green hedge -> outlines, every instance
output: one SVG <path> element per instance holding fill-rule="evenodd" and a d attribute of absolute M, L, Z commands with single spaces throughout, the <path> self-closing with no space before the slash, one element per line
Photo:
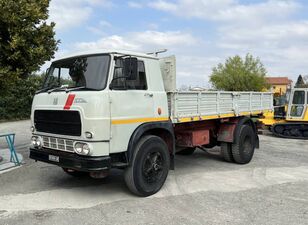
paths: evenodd
<path fill-rule="evenodd" d="M 30 118 L 32 100 L 35 93 L 41 87 L 42 83 L 42 77 L 37 75 L 32 75 L 25 79 L 20 79 L 14 83 L 16 84 L 10 86 L 8 90 L 4 93 L 0 91 L 0 121 L 15 120 L 26 119 Z"/>

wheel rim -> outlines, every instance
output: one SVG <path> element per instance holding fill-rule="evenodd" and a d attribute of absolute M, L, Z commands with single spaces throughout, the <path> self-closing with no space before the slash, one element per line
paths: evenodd
<path fill-rule="evenodd" d="M 142 170 L 143 178 L 144 176 L 146 182 L 150 184 L 154 183 L 161 179 L 161 178 L 163 174 L 164 160 L 160 152 L 151 152 L 147 154 L 143 164 L 143 172 Z"/>

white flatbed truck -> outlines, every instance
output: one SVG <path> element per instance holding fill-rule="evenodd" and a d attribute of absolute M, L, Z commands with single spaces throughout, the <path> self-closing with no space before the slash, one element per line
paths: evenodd
<path fill-rule="evenodd" d="M 192 154 L 197 147 L 204 149 L 216 146 L 221 146 L 222 157 L 227 161 L 242 164 L 249 163 L 259 143 L 256 126 L 251 117 L 259 117 L 264 113 L 273 110 L 273 98 L 271 93 L 249 92 L 188 91 L 182 92 L 176 91 L 176 84 L 175 57 L 159 58 L 155 56 L 146 54 L 122 51 L 97 51 L 77 54 L 53 61 L 48 71 L 46 79 L 42 88 L 36 94 L 33 101 L 31 117 L 32 143 L 30 150 L 30 158 L 60 166 L 67 173 L 74 176 L 89 175 L 93 177 L 103 177 L 107 175 L 109 170 L 113 168 L 119 168 L 124 169 L 125 182 L 131 191 L 140 196 L 149 196 L 160 190 L 166 180 L 169 169 L 174 169 L 174 158 L 176 153 L 185 154 Z"/>

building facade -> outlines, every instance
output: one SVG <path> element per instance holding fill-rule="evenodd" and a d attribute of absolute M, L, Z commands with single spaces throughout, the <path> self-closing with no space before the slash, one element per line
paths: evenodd
<path fill-rule="evenodd" d="M 279 96 L 284 95 L 287 91 L 287 90 L 291 88 L 292 84 L 292 80 L 291 80 L 287 77 L 266 77 L 266 80 L 269 85 L 270 85 L 270 90 L 268 90 L 273 92 L 275 96 Z"/>

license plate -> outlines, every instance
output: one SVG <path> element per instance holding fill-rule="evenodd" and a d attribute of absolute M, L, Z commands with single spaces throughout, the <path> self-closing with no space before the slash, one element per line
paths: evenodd
<path fill-rule="evenodd" d="M 49 155 L 49 159 L 50 161 L 59 162 L 59 156 Z"/>

